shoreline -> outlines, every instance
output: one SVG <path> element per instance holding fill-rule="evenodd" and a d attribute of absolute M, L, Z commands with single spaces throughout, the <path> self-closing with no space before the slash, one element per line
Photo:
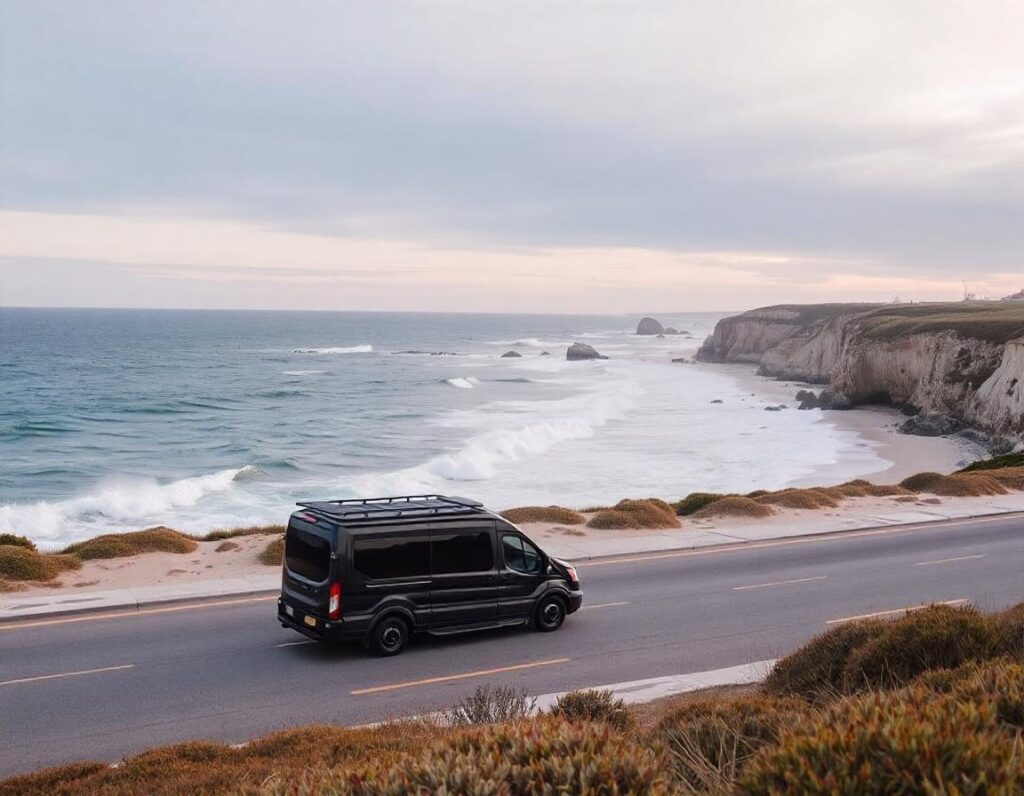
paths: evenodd
<path fill-rule="evenodd" d="M 766 403 L 784 404 L 788 407 L 784 411 L 808 411 L 819 415 L 823 423 L 840 433 L 854 436 L 860 440 L 853 444 L 883 461 L 881 466 L 858 467 L 855 461 L 823 462 L 811 472 L 788 480 L 786 486 L 805 487 L 861 478 L 880 484 L 894 484 L 913 474 L 925 471 L 952 472 L 974 459 L 963 445 L 948 437 L 927 437 L 899 434 L 895 428 L 905 417 L 898 409 L 884 406 L 867 406 L 846 410 L 799 410 L 793 400 L 799 389 L 820 389 L 822 385 L 810 385 L 802 382 L 779 380 L 757 374 L 754 365 L 746 364 L 695 363 L 694 366 L 728 374 L 748 391 L 766 399 Z"/>

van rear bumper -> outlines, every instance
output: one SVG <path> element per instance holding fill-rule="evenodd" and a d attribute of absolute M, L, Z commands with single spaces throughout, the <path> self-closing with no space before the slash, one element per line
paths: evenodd
<path fill-rule="evenodd" d="M 316 616 L 304 613 L 295 607 L 293 616 L 287 615 L 284 600 L 278 599 L 278 619 L 282 626 L 292 629 L 316 641 L 329 642 L 361 638 L 365 631 L 354 630 L 346 625 L 345 621 L 328 621 Z M 316 623 L 315 626 L 308 625 L 305 620 L 307 616 L 312 616 Z"/>

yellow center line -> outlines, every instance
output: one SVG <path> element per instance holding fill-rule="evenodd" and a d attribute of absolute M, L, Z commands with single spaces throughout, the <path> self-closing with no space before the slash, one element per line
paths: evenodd
<path fill-rule="evenodd" d="M 909 613 L 927 608 L 931 605 L 943 605 L 950 606 L 962 604 L 968 602 L 966 597 L 942 602 L 918 605 L 878 612 L 853 616 L 830 620 L 825 623 L 828 625 L 846 623 L 865 619 Z"/>
<path fill-rule="evenodd" d="M 266 601 L 278 599 L 277 595 L 222 600 L 199 603 L 191 603 L 164 607 L 101 613 L 92 613 L 80 616 L 74 616 L 43 620 L 14 620 L 0 625 L 0 631 L 101 620 L 141 616 L 168 613 Z"/>
<path fill-rule="evenodd" d="M 127 664 L 122 665 L 95 669 L 85 670 L 15 679 L 6 681 L 0 681 L 0 686 L 4 686 L 70 677 L 84 675 L 130 669 L 134 668 L 135 664 Z"/>
<path fill-rule="evenodd" d="M 794 545 L 841 541 L 858 538 L 928 531 L 944 530 L 964 525 L 979 524 L 1006 521 L 1006 516 L 998 515 L 922 524 L 896 526 L 856 531 L 826 531 L 804 537 L 761 542 L 741 542 L 734 544 L 710 547 L 702 550 L 690 550 L 675 552 L 645 554 L 612 558 L 603 558 L 598 560 L 573 563 L 578 568 L 590 567 L 668 559 L 714 555 Z"/>
<path fill-rule="evenodd" d="M 401 689 L 448 682 L 465 679 L 566 663 L 570 662 L 570 657 L 553 659 L 476 671 L 403 682 L 392 684 L 352 690 L 350 695 L 360 695 L 391 691 Z"/>
<path fill-rule="evenodd" d="M 977 555 L 972 555 L 936 560 L 920 562 L 915 563 L 915 566 L 921 566 L 939 564 L 961 561 L 985 558 L 985 554 L 975 554 Z"/>
<path fill-rule="evenodd" d="M 805 578 L 782 581 L 735 587 L 732 590 L 750 590 L 792 584 L 796 584 L 824 580 L 828 576 L 817 576 Z"/>

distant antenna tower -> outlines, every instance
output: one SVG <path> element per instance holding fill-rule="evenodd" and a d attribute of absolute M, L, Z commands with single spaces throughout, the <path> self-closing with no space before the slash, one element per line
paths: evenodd
<path fill-rule="evenodd" d="M 967 302 L 972 301 L 976 299 L 976 294 L 969 292 L 968 286 L 966 282 L 962 282 L 964 288 L 963 301 Z"/>

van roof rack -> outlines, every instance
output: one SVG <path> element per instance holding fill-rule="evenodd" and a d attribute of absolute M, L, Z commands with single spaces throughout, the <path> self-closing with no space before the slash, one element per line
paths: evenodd
<path fill-rule="evenodd" d="M 426 518 L 438 516 L 464 515 L 485 513 L 487 511 L 479 501 L 466 498 L 431 494 L 427 495 L 398 496 L 366 499 L 344 499 L 325 501 L 298 502 L 297 505 L 316 513 L 336 520 L 391 520 L 403 518 Z"/>

